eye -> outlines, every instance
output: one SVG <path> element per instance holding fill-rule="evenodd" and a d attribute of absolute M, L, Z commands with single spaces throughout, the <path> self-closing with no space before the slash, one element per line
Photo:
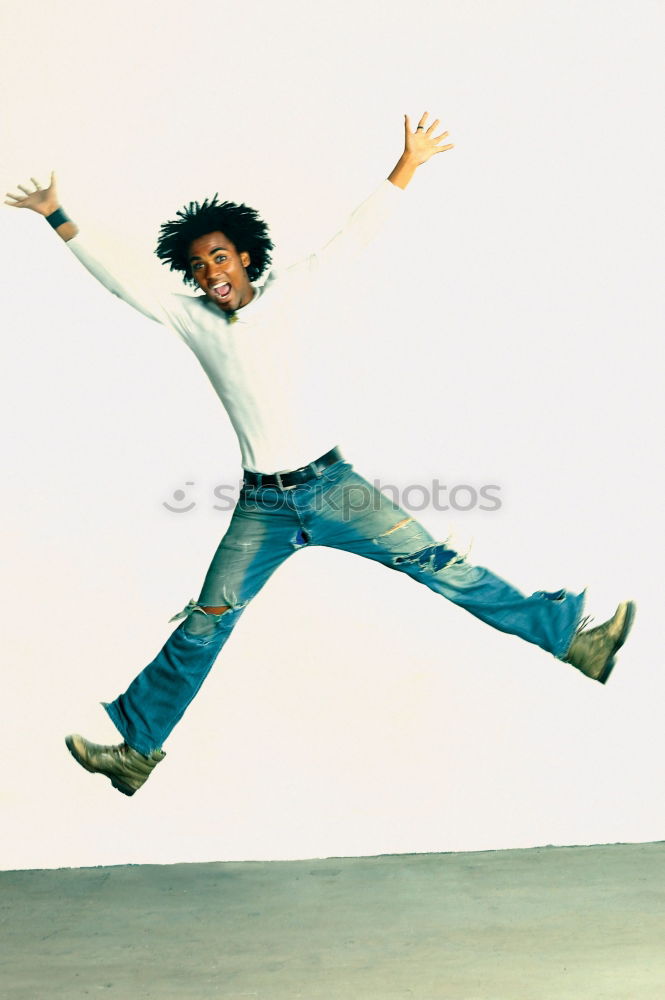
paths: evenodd
<path fill-rule="evenodd" d="M 226 256 L 221 254 L 218 254 L 215 259 L 217 261 L 225 260 L 226 258 Z"/>

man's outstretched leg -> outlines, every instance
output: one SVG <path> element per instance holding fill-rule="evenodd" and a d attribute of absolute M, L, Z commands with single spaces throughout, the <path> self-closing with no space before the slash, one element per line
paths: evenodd
<path fill-rule="evenodd" d="M 66 744 L 73 756 L 86 770 L 107 776 L 119 791 L 130 796 L 143 785 L 154 768 L 165 756 L 162 745 L 196 695 L 245 608 L 281 563 L 299 547 L 296 539 L 299 522 L 292 509 L 263 510 L 253 502 L 248 512 L 242 494 L 228 529 L 216 552 L 206 576 L 198 603 L 191 600 L 185 609 L 170 620 L 183 619 L 152 662 L 146 666 L 119 697 L 103 706 L 125 741 L 115 747 L 95 744 L 76 734 L 66 737 Z"/>
<path fill-rule="evenodd" d="M 72 755 L 86 770 L 108 776 L 114 787 L 126 795 L 132 795 L 143 785 L 156 765 L 166 756 L 161 745 L 200 688 L 245 605 L 234 609 L 224 606 L 213 608 L 191 600 L 184 611 L 174 617 L 188 616 L 171 635 L 156 657 L 132 682 L 126 692 L 104 707 L 125 741 L 118 745 L 99 745 L 76 733 L 66 737 L 66 744 Z M 219 622 L 224 614 L 224 628 Z"/>
<path fill-rule="evenodd" d="M 353 552 L 407 574 L 498 630 L 521 637 L 571 664 L 593 679 L 605 684 L 614 665 L 615 655 L 625 641 L 634 618 L 634 602 L 623 602 L 609 621 L 585 632 L 582 614 L 585 593 L 575 594 L 562 589 L 554 592 L 539 591 L 527 596 L 486 568 L 474 566 L 444 542 L 436 541 L 423 526 L 349 467 L 344 477 L 319 507 L 312 524 L 312 542 Z"/>

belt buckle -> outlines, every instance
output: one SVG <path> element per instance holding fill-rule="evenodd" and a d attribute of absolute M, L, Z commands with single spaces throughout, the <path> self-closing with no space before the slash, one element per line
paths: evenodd
<path fill-rule="evenodd" d="M 318 460 L 307 465 L 283 474 L 278 472 L 273 473 L 278 486 L 282 490 L 290 489 L 299 484 L 297 482 L 290 486 L 283 485 L 282 479 L 282 475 L 296 475 L 300 478 L 298 474 L 304 474 L 309 472 L 311 474 L 299 481 L 304 482 L 309 478 L 312 478 L 312 474 L 317 479 L 321 478 L 322 472 L 319 468 Z"/>
<path fill-rule="evenodd" d="M 292 470 L 287 472 L 283 473 L 276 472 L 272 474 L 275 478 L 278 488 L 283 491 L 289 490 L 294 488 L 299 483 L 295 483 L 291 485 L 284 485 L 282 480 L 282 476 L 286 476 L 292 474 Z"/>

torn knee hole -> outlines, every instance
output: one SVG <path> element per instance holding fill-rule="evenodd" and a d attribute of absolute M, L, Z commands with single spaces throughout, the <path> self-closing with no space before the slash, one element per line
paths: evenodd
<path fill-rule="evenodd" d="M 191 608 L 184 621 L 182 627 L 187 634 L 204 638 L 212 638 L 220 627 L 220 623 L 225 619 L 227 612 L 231 610 L 230 606 L 209 606 L 197 605 Z"/>
<path fill-rule="evenodd" d="M 205 619 L 210 618 L 214 620 L 232 609 L 233 605 L 207 606 L 202 606 L 192 599 L 190 600 L 184 609 L 172 617 L 169 621 L 171 622 L 183 619 L 191 620 L 192 617 Z M 195 614 L 199 611 L 199 615 Z"/>

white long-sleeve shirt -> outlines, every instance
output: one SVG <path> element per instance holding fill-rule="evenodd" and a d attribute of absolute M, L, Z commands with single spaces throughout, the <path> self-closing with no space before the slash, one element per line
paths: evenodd
<path fill-rule="evenodd" d="M 254 295 L 248 304 L 229 316 L 207 297 L 160 291 L 132 276 L 119 278 L 98 261 L 80 233 L 66 243 L 78 259 L 105 287 L 146 316 L 174 330 L 194 352 L 222 402 L 237 434 L 243 468 L 260 472 L 280 472 L 306 465 L 338 443 L 334 412 L 328 407 L 313 407 L 310 378 L 316 378 L 316 372 L 309 372 L 306 385 L 293 361 L 309 351 L 310 340 L 317 337 L 317 320 L 325 309 L 325 291 L 337 272 L 375 236 L 402 196 L 402 190 L 386 179 L 352 214 L 344 226 L 324 248 L 282 271 L 271 269 L 263 285 L 253 284 Z M 325 366 L 325 356 L 322 352 L 321 365 Z"/>

